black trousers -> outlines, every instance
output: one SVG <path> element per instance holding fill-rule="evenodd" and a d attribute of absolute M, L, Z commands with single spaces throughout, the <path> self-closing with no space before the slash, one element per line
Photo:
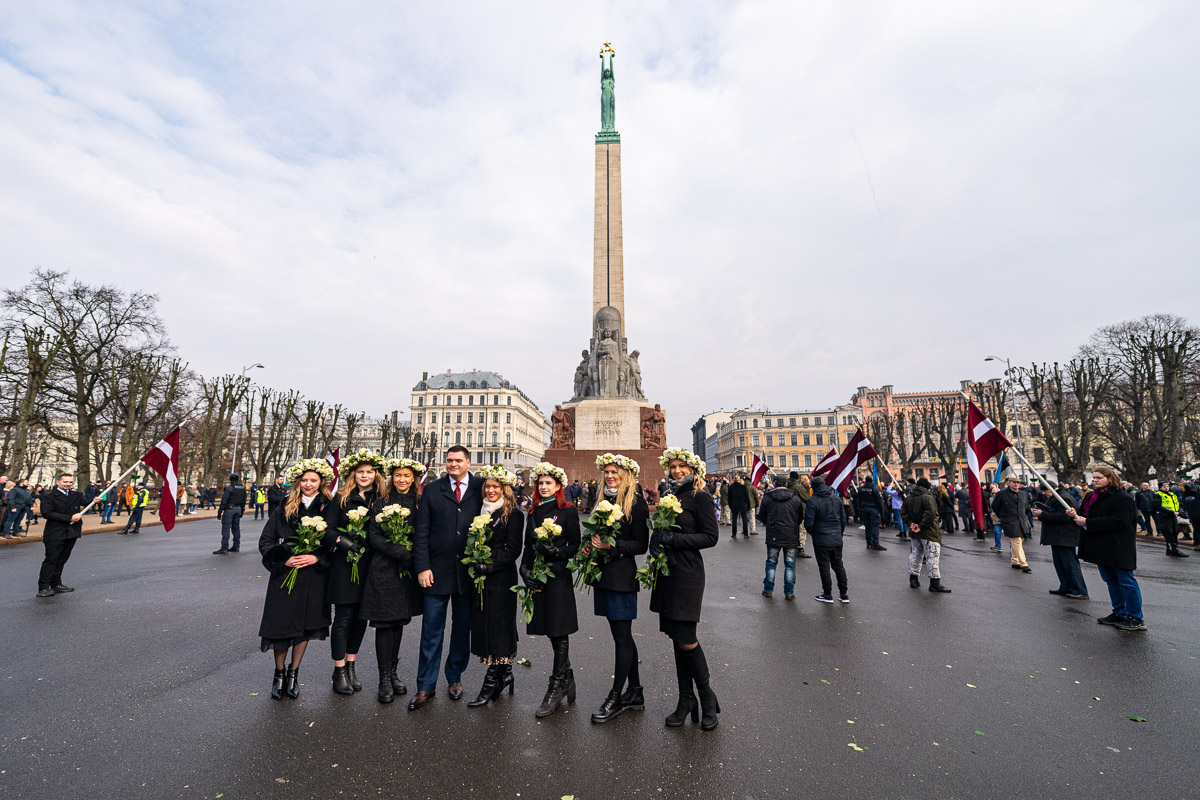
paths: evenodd
<path fill-rule="evenodd" d="M 62 575 L 63 569 L 70 556 L 77 539 L 71 538 L 62 540 L 44 541 L 45 557 L 41 566 L 39 576 L 39 589 L 48 589 L 62 584 Z"/>
<path fill-rule="evenodd" d="M 343 660 L 350 654 L 358 654 L 367 626 L 367 620 L 359 619 L 358 614 L 359 603 L 352 604 L 335 604 L 331 632 L 331 654 L 334 661 Z"/>
<path fill-rule="evenodd" d="M 740 516 L 743 532 L 743 536 L 748 536 L 749 532 L 748 528 L 749 522 L 749 513 L 748 509 L 742 509 L 731 507 L 730 511 L 732 531 L 733 535 L 736 535 L 737 523 Z"/>
<path fill-rule="evenodd" d="M 1168 551 L 1178 548 L 1178 525 L 1176 517 L 1173 512 L 1160 512 L 1155 514 L 1155 521 L 1158 532 L 1165 540 Z"/>
<path fill-rule="evenodd" d="M 814 549 L 822 584 L 822 594 L 831 595 L 832 586 L 831 569 L 837 579 L 839 594 L 846 595 L 848 590 L 847 577 L 842 558 L 842 546 L 815 546 Z"/>
<path fill-rule="evenodd" d="M 978 534 L 978 529 L 972 526 L 972 512 L 968 510 L 960 510 L 959 515 L 962 522 L 962 529 L 965 531 L 974 531 Z"/>

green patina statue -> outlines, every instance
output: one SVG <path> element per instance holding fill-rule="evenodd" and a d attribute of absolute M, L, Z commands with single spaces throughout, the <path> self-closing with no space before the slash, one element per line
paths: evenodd
<path fill-rule="evenodd" d="M 615 54 L 609 43 L 605 43 L 600 52 L 601 68 L 601 130 L 596 137 L 597 143 L 612 142 L 620 142 L 620 136 L 615 127 L 615 85 L 613 65 Z M 606 53 L 608 55 L 607 66 L 605 62 Z"/>

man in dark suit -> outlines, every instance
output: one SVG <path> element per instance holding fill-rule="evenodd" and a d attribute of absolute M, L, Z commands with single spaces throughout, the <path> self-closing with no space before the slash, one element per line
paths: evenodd
<path fill-rule="evenodd" d="M 449 448 L 446 458 L 446 476 L 426 485 L 415 515 L 414 528 L 414 562 L 418 582 L 424 591 L 424 601 L 418 675 L 418 690 L 408 705 L 409 710 L 422 708 L 435 693 L 441 659 L 448 606 L 452 611 L 452 628 L 450 650 L 444 666 L 451 700 L 461 699 L 463 692 L 461 677 L 470 659 L 470 581 L 463 563 L 468 529 L 482 508 L 482 479 L 470 474 L 470 453 L 466 448 L 456 445 Z"/>
<path fill-rule="evenodd" d="M 56 488 L 42 493 L 41 500 L 41 514 L 46 520 L 43 538 L 45 557 L 40 570 L 38 597 L 50 597 L 57 593 L 73 592 L 73 588 L 63 585 L 62 572 L 76 542 L 82 536 L 82 516 L 80 512 L 83 505 L 83 495 L 74 489 L 74 475 L 65 472 L 57 480 Z"/>

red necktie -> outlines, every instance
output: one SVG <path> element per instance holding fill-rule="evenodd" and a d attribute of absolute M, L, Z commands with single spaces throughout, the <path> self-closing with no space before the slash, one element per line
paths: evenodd
<path fill-rule="evenodd" d="M 462 503 L 461 502 L 462 497 L 461 492 L 461 482 L 455 481 L 455 490 L 456 502 Z"/>

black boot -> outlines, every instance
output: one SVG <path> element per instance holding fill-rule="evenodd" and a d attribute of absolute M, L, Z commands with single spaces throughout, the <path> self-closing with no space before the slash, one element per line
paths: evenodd
<path fill-rule="evenodd" d="M 681 648 L 676 643 L 673 648 L 675 657 L 677 677 L 679 688 L 679 699 L 675 711 L 666 717 L 665 722 L 666 727 L 681 727 L 690 714 L 694 722 L 699 720 L 698 703 L 692 688 L 692 678 Z"/>
<path fill-rule="evenodd" d="M 564 698 L 566 686 L 565 679 L 553 674 L 549 680 L 547 691 L 541 704 L 535 712 L 536 718 L 543 718 L 553 713 Z"/>
<path fill-rule="evenodd" d="M 572 704 L 576 701 L 576 686 L 573 671 L 569 666 L 564 677 L 564 689 L 567 701 Z"/>
<path fill-rule="evenodd" d="M 479 693 L 475 699 L 467 703 L 467 707 L 476 707 L 485 706 L 497 697 L 498 677 L 498 673 L 499 667 L 495 665 L 489 665 L 487 669 L 484 681 Z"/>
<path fill-rule="evenodd" d="M 604 723 L 618 717 L 624 712 L 625 708 L 622 702 L 622 696 L 617 690 L 611 690 L 606 699 L 598 710 L 591 715 L 591 721 L 594 723 Z"/>
<path fill-rule="evenodd" d="M 942 585 L 939 578 L 930 578 L 929 592 L 947 593 L 951 593 L 952 590 Z"/>
<path fill-rule="evenodd" d="M 299 695 L 298 682 L 298 667 L 289 665 L 286 671 L 285 678 L 285 691 L 288 697 L 292 699 L 297 699 Z"/>
<path fill-rule="evenodd" d="M 551 642 L 554 654 L 553 667 L 546 694 L 542 703 L 535 713 L 538 718 L 547 716 L 553 713 L 564 698 L 570 702 L 574 702 L 575 696 L 575 684 L 569 660 L 569 638 L 565 636 L 552 638 Z"/>
<path fill-rule="evenodd" d="M 356 662 L 351 660 L 346 660 L 346 667 L 347 679 L 354 692 L 360 691 L 363 687 L 356 674 L 355 667 Z"/>
<path fill-rule="evenodd" d="M 377 698 L 380 703 L 387 704 L 393 702 L 395 694 L 392 685 L 389 665 L 379 666 L 379 684 Z"/>
<path fill-rule="evenodd" d="M 920 588 L 920 583 L 919 576 L 910 573 L 910 588 Z"/>
<path fill-rule="evenodd" d="M 715 729 L 718 725 L 718 715 L 720 711 L 719 701 L 709 684 L 709 672 L 707 662 L 702 647 L 698 644 L 694 649 L 684 651 L 684 656 L 688 663 L 688 669 L 695 684 L 701 709 L 701 715 L 700 724 L 701 730 L 708 731 Z"/>
<path fill-rule="evenodd" d="M 333 685 L 333 691 L 339 694 L 346 695 L 353 694 L 354 690 L 350 684 L 348 679 L 346 666 L 335 666 L 332 677 Z"/>
<path fill-rule="evenodd" d="M 630 685 L 626 689 L 621 698 L 622 705 L 628 710 L 632 710 L 643 711 L 645 706 L 643 687 Z"/>
<path fill-rule="evenodd" d="M 511 698 L 514 692 L 515 685 L 512 668 L 509 664 L 499 665 L 498 685 L 496 692 L 497 699 L 506 687 Z"/>
<path fill-rule="evenodd" d="M 407 687 L 397 675 L 398 662 L 393 661 L 390 665 L 390 669 L 389 673 L 393 691 L 396 696 L 404 696 L 407 692 Z"/>
<path fill-rule="evenodd" d="M 278 700 L 282 699 L 282 695 L 284 686 L 285 674 L 285 670 L 281 669 L 275 669 L 274 674 L 271 692 L 272 699 Z"/>

